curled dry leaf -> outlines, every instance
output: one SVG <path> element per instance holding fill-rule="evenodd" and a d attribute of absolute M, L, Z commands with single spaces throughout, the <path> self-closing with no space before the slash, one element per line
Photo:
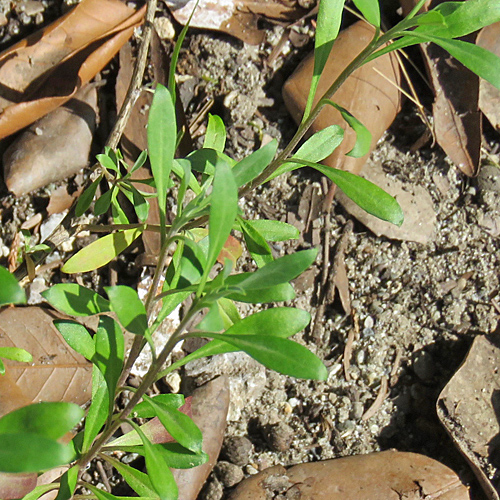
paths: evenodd
<path fill-rule="evenodd" d="M 421 44 L 420 46 L 435 95 L 433 110 L 435 136 L 438 143 L 450 158 L 465 175 L 473 176 L 477 174 L 479 167 L 482 133 L 481 115 L 479 109 L 479 78 L 473 73 L 452 57 L 443 49 L 433 44 Z M 419 2 L 415 0 L 400 0 L 401 5 L 406 14 Z M 426 2 L 423 10 L 431 9 L 445 0 L 435 0 Z M 468 41 L 474 41 L 474 36 L 464 37 Z"/>
<path fill-rule="evenodd" d="M 488 82 L 481 79 L 480 83 L 479 100 L 479 106 L 481 110 L 496 129 L 500 131 L 500 91 Z M 494 53 L 500 57 L 500 21 L 482 29 L 477 37 L 476 44 Z"/>
<path fill-rule="evenodd" d="M 2 346 L 23 348 L 34 356 L 31 364 L 5 360 L 6 378 L 0 376 L 0 383 L 10 383 L 9 392 L 0 391 L 0 416 L 24 405 L 40 401 L 63 401 L 85 404 L 91 398 L 91 364 L 68 346 L 53 324 L 53 319 L 61 319 L 60 315 L 39 307 L 28 307 L 24 308 L 7 308 L 0 312 L 0 337 Z"/>
<path fill-rule="evenodd" d="M 260 44 L 264 39 L 265 32 L 257 27 L 258 18 L 265 18 L 277 21 L 293 21 L 298 19 L 306 13 L 296 2 L 283 0 L 226 0 L 218 3 L 212 0 L 200 0 L 190 24 L 191 27 L 216 30 L 230 34 L 249 44 L 254 45 Z M 196 4 L 196 0 L 165 0 L 177 22 L 183 25 L 187 23 Z"/>
<path fill-rule="evenodd" d="M 468 491 L 454 472 L 444 465 L 430 458 L 417 454 L 391 450 L 382 452 L 297 465 L 286 470 L 280 465 L 265 470 L 243 481 L 231 495 L 230 500 L 264 500 L 285 489 L 289 498 L 341 500 L 400 500 L 404 498 L 410 500 L 434 499 L 439 500 L 471 500 Z"/>
<path fill-rule="evenodd" d="M 97 114 L 97 94 L 95 85 L 89 84 L 82 88 L 72 99 L 34 123 L 19 135 L 6 151 L 3 156 L 4 179 L 8 189 L 18 196 L 22 195 L 51 183 L 64 179 L 76 173 L 87 165 Z"/>
<path fill-rule="evenodd" d="M 5 137 L 27 126 L 72 98 L 81 86 L 87 83 L 106 65 L 133 33 L 134 28 L 141 24 L 145 11 L 145 7 L 136 12 L 118 0 L 83 0 L 74 9 L 60 19 L 43 30 L 28 37 L 0 54 L 0 84 L 3 90 L 0 99 L 0 138 Z"/>
<path fill-rule="evenodd" d="M 381 57 L 363 66 L 352 74 L 331 100 L 348 110 L 366 126 L 372 135 L 371 150 L 375 148 L 378 141 L 393 121 L 401 107 L 400 72 L 397 59 L 392 53 Z M 363 21 L 359 21 L 340 33 L 333 47 L 318 85 L 316 102 L 332 84 L 345 68 L 368 44 L 373 38 L 374 28 Z M 327 105 L 315 121 L 311 129 L 312 134 L 335 123 L 345 129 L 345 137 L 343 142 L 330 157 L 322 162 L 326 165 L 359 174 L 368 157 L 356 158 L 344 156 L 355 146 L 356 134 L 346 123 L 338 111 Z M 314 65 L 314 57 L 311 53 L 300 65 L 284 85 L 283 96 L 288 110 L 296 122 L 300 123 L 305 108 Z"/>
<path fill-rule="evenodd" d="M 471 465 L 485 493 L 490 500 L 499 500 L 500 489 L 497 481 L 492 482 L 491 477 L 497 478 L 499 470 L 498 454 L 500 439 L 500 377 L 498 373 L 500 362 L 500 346 L 497 335 L 490 336 L 477 336 L 464 362 L 440 394 L 437 404 L 438 417 L 455 444 Z"/>

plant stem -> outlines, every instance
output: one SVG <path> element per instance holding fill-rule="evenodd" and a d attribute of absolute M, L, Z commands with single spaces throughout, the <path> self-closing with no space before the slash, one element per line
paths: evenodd
<path fill-rule="evenodd" d="M 241 189 L 239 195 L 243 196 L 265 182 L 278 168 L 286 159 L 290 157 L 293 151 L 312 125 L 325 105 L 324 100 L 331 99 L 338 90 L 352 73 L 362 66 L 367 58 L 383 43 L 379 37 L 380 31 L 377 29 L 373 38 L 369 44 L 363 50 L 342 72 L 335 81 L 322 96 L 311 112 L 311 114 L 305 122 L 300 124 L 296 133 L 289 143 L 278 156 L 258 177 Z"/>

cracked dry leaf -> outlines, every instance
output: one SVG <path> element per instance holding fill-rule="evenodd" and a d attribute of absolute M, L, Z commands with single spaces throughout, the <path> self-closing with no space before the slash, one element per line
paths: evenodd
<path fill-rule="evenodd" d="M 2 379 L 2 383 L 12 382 L 8 392 L 0 391 L 0 416 L 24 405 L 40 401 L 62 401 L 71 402 L 82 405 L 91 398 L 91 381 L 92 365 L 68 346 L 53 324 L 53 320 L 62 318 L 58 314 L 40 307 L 27 307 L 25 308 L 6 308 L 0 312 L 0 346 L 23 348 L 32 354 L 34 360 L 31 364 L 5 360 L 6 374 L 10 380 Z"/>
<path fill-rule="evenodd" d="M 41 31 L 29 36 L 0 54 L 0 85 L 3 89 L 0 98 L 0 138 L 3 138 L 27 126 L 69 100 L 79 89 L 93 78 L 111 59 L 131 36 L 134 30 L 142 21 L 145 11 L 145 6 L 137 12 L 118 0 L 83 0 L 73 10 Z"/>

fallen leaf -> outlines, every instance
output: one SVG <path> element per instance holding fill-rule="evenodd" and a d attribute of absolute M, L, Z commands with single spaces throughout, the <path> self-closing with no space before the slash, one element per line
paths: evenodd
<path fill-rule="evenodd" d="M 378 141 L 393 121 L 401 107 L 400 72 L 397 59 L 392 53 L 376 59 L 363 66 L 352 74 L 333 97 L 332 100 L 349 111 L 364 124 L 372 134 L 371 151 L 375 148 Z M 319 82 L 316 103 L 350 62 L 364 49 L 373 38 L 374 28 L 363 21 L 359 21 L 340 33 L 335 43 Z M 367 155 L 361 158 L 356 158 L 344 156 L 355 146 L 356 134 L 344 121 L 339 111 L 327 105 L 315 121 L 310 132 L 313 133 L 335 124 L 345 129 L 344 141 L 323 163 L 329 166 L 349 171 L 358 174 L 368 159 Z M 310 54 L 299 66 L 283 86 L 283 96 L 288 110 L 296 122 L 300 123 L 305 108 L 314 65 L 313 54 Z"/>
<path fill-rule="evenodd" d="M 349 213 L 355 217 L 378 236 L 384 235 L 389 238 L 426 244 L 433 237 L 436 221 L 436 216 L 431 196 L 423 186 L 409 185 L 388 176 L 383 169 L 380 161 L 374 159 L 369 161 L 361 176 L 367 179 L 395 197 L 402 209 L 405 216 L 403 224 L 399 227 L 379 219 L 369 214 L 362 209 L 338 189 L 337 199 Z"/>
<path fill-rule="evenodd" d="M 73 402 L 80 405 L 85 403 L 91 398 L 91 364 L 68 346 L 53 324 L 53 319 L 60 319 L 61 315 L 38 307 L 28 307 L 24 308 L 7 308 L 0 312 L 0 337 L 2 346 L 23 348 L 33 356 L 33 363 L 29 364 L 8 360 L 4 361 L 8 378 L 0 377 L 0 384 L 4 384 L 6 380 L 11 382 L 8 392 L 0 391 L 0 416 L 24 405 L 41 401 L 60 401 Z"/>
<path fill-rule="evenodd" d="M 500 91 L 488 82 L 482 79 L 480 80 L 479 101 L 479 106 L 481 110 L 496 129 L 500 131 Z M 494 53 L 500 57 L 500 21 L 482 29 L 477 37 L 476 44 Z"/>
<path fill-rule="evenodd" d="M 9 500 L 22 498 L 31 491 L 32 491 L 37 484 L 37 473 L 21 473 L 17 474 L 0 472 L 0 497 L 4 500 Z"/>
<path fill-rule="evenodd" d="M 496 336 L 476 336 L 464 362 L 445 387 L 438 398 L 437 407 L 438 417 L 455 444 L 471 466 L 489 500 L 499 500 L 499 491 L 489 478 L 498 476 L 499 465 L 500 426 L 499 422 L 500 406 L 500 379 L 497 368 L 500 364 L 500 348 Z"/>
<path fill-rule="evenodd" d="M 381 452 L 310 463 L 296 465 L 287 470 L 279 465 L 265 470 L 241 482 L 230 497 L 230 500 L 263 500 L 273 497 L 279 488 L 286 484 L 287 497 L 291 498 L 343 500 L 422 500 L 431 498 L 437 500 L 471 500 L 468 490 L 453 471 L 444 465 L 428 457 L 414 453 L 389 450 Z"/>
<path fill-rule="evenodd" d="M 51 183 L 59 181 L 75 174 L 88 164 L 89 154 L 98 113 L 97 104 L 97 94 L 95 86 L 91 84 L 82 88 L 72 99 L 34 123 L 19 135 L 6 151 L 3 156 L 4 179 L 8 189 L 18 196 L 22 195 Z"/>
<path fill-rule="evenodd" d="M 62 213 L 70 209 L 74 202 L 84 190 L 80 187 L 75 191 L 70 194 L 68 191 L 68 186 L 64 185 L 56 189 L 50 194 L 49 203 L 47 206 L 47 213 L 50 217 L 50 215 Z"/>
<path fill-rule="evenodd" d="M 436 140 L 443 150 L 463 173 L 469 176 L 476 176 L 479 167 L 482 133 L 481 115 L 479 109 L 479 77 L 461 64 L 440 47 L 434 44 L 421 44 L 420 46 L 431 82 L 434 89 L 435 99 L 433 106 L 434 128 Z M 409 12 L 418 2 L 414 0 L 402 0 L 402 4 L 405 12 Z M 445 0 L 437 0 L 425 3 L 423 11 L 434 8 Z M 474 40 L 474 35 L 463 38 L 470 42 Z"/>
<path fill-rule="evenodd" d="M 43 30 L 24 39 L 0 54 L 0 84 L 3 90 L 0 100 L 0 138 L 5 137 L 27 126 L 72 98 L 79 89 L 93 78 L 111 59 L 132 34 L 134 29 L 142 22 L 146 6 L 136 12 L 118 0 L 83 0 L 74 9 L 60 19 Z"/>
<path fill-rule="evenodd" d="M 212 0 L 199 0 L 198 4 L 190 23 L 190 27 L 221 31 L 230 34 L 251 45 L 259 45 L 264 39 L 265 31 L 258 28 L 258 19 L 263 18 L 271 19 L 275 21 L 293 21 L 302 17 L 307 11 L 294 2 L 275 0 L 226 0 L 222 2 L 216 2 Z M 165 0 L 177 22 L 183 25 L 187 23 L 196 4 L 196 0 L 181 1 L 173 0 Z"/>

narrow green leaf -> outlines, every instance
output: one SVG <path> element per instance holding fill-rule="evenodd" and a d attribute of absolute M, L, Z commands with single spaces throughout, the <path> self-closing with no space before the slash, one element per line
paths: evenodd
<path fill-rule="evenodd" d="M 74 459 L 74 452 L 71 447 L 40 435 L 24 433 L 10 433 L 8 434 L 0 434 L 0 472 L 7 472 L 15 473 L 24 472 L 37 472 L 69 463 Z"/>
<path fill-rule="evenodd" d="M 144 473 L 110 456 L 103 454 L 102 458 L 116 469 L 121 474 L 123 478 L 134 491 L 140 496 L 145 496 L 147 497 L 156 496 L 156 493 L 147 474 Z"/>
<path fill-rule="evenodd" d="M 116 156 L 115 158 L 111 158 L 108 154 L 99 154 L 95 156 L 97 157 L 96 158 L 101 165 L 108 170 L 116 172 L 120 171 L 119 170 L 118 165 L 116 161 Z"/>
<path fill-rule="evenodd" d="M 343 118 L 354 131 L 356 134 L 356 142 L 353 148 L 345 155 L 357 158 L 359 158 L 369 153 L 372 139 L 372 135 L 368 129 L 355 117 L 346 109 L 330 100 L 323 101 L 338 110 L 341 114 Z M 316 162 L 322 160 L 315 160 Z"/>
<path fill-rule="evenodd" d="M 250 275 L 238 284 L 244 291 L 267 288 L 289 282 L 295 278 L 308 268 L 314 261 L 317 255 L 318 250 L 314 248 L 307 250 L 299 251 L 289 255 L 286 255 L 267 264 Z"/>
<path fill-rule="evenodd" d="M 294 156 L 299 158 L 303 158 L 313 162 L 320 162 L 334 152 L 337 147 L 341 144 L 344 137 L 344 130 L 339 125 L 332 125 L 317 132 L 306 141 L 297 151 Z M 294 163 L 286 162 L 279 167 L 267 180 L 268 181 L 283 173 L 295 170 L 302 167 Z"/>
<path fill-rule="evenodd" d="M 75 427 L 84 416 L 83 410 L 77 404 L 62 402 L 41 402 L 20 408 L 9 413 L 0 418 L 0 434 L 9 434 L 24 433 L 33 436 L 38 436 L 53 440 L 57 440 Z"/>
<path fill-rule="evenodd" d="M 67 274 L 87 272 L 94 270 L 107 264 L 122 252 L 129 246 L 143 233 L 144 227 L 129 229 L 107 235 L 95 241 L 81 250 L 67 261 L 61 270 Z"/>
<path fill-rule="evenodd" d="M 353 0 L 354 3 L 359 10 L 368 22 L 377 28 L 380 28 L 380 13 L 379 0 Z"/>
<path fill-rule="evenodd" d="M 103 375 L 107 385 L 109 394 L 109 403 L 108 412 L 113 409 L 116 386 L 123 367 L 124 351 L 124 338 L 122 330 L 116 321 L 107 316 L 100 316 L 99 322 L 95 337 L 95 346 L 96 350 L 92 361 L 99 369 Z"/>
<path fill-rule="evenodd" d="M 210 305 L 207 313 L 196 326 L 196 330 L 205 330 L 217 332 L 220 332 L 224 330 L 224 324 L 217 301 L 215 301 Z"/>
<path fill-rule="evenodd" d="M 262 234 L 253 226 L 243 219 L 239 219 L 240 228 L 244 236 L 247 248 L 259 268 L 270 262 L 273 261 L 272 251 Z"/>
<path fill-rule="evenodd" d="M 173 166 L 173 162 L 176 146 L 176 139 L 177 133 L 175 109 L 172 97 L 168 89 L 158 83 L 155 91 L 149 115 L 147 132 L 148 138 L 148 148 L 152 172 L 155 180 L 158 196 L 158 201 L 160 216 L 160 222 L 162 241 L 164 241 L 166 233 L 165 223 L 166 221 L 166 198 L 170 174 Z"/>
<path fill-rule="evenodd" d="M 97 199 L 94 205 L 94 213 L 96 216 L 101 215 L 107 212 L 111 204 L 113 196 L 116 190 L 114 187 L 109 187 L 111 188 L 107 191 Z"/>
<path fill-rule="evenodd" d="M 22 362 L 26 362 L 28 363 L 32 362 L 32 355 L 24 349 L 15 347 L 0 347 L 0 357 L 6 359 Z"/>
<path fill-rule="evenodd" d="M 205 137 L 204 141 L 203 148 L 208 148 L 213 149 L 222 153 L 224 151 L 226 140 L 226 130 L 223 121 L 219 116 L 215 115 L 209 114 L 208 123 Z"/>
<path fill-rule="evenodd" d="M 246 223 L 252 226 L 262 234 L 266 241 L 278 242 L 291 240 L 299 238 L 300 234 L 299 230 L 294 226 L 284 222 L 265 219 L 259 219 L 255 220 L 247 220 Z"/>
<path fill-rule="evenodd" d="M 233 172 L 236 183 L 238 187 L 243 186 L 257 177 L 272 161 L 276 153 L 279 144 L 275 138 L 267 144 L 240 161 L 233 167 Z"/>
<path fill-rule="evenodd" d="M 21 288 L 16 279 L 7 269 L 0 265 L 0 306 L 11 304 L 26 304 L 26 296 L 24 290 Z"/>
<path fill-rule="evenodd" d="M 102 180 L 103 176 L 101 175 L 93 181 L 91 185 L 81 194 L 78 200 L 77 204 L 75 208 L 75 215 L 78 217 L 82 216 L 85 211 L 89 208 L 94 198 L 97 189 L 99 185 Z"/>
<path fill-rule="evenodd" d="M 178 496 L 178 489 L 175 480 L 162 455 L 158 448 L 158 445 L 153 445 L 134 421 L 129 421 L 140 436 L 144 446 L 146 466 L 148 474 L 154 489 L 159 496 L 161 500 L 177 500 Z"/>
<path fill-rule="evenodd" d="M 140 153 L 140 154 L 130 171 L 131 174 L 140 168 L 145 164 L 148 155 L 146 150 L 145 150 Z"/>
<path fill-rule="evenodd" d="M 43 495 L 47 492 L 58 488 L 60 484 L 56 483 L 52 483 L 48 484 L 45 484 L 37 486 L 29 493 L 22 498 L 22 500 L 37 500 Z"/>
<path fill-rule="evenodd" d="M 148 216 L 149 210 L 149 204 L 145 197 L 131 184 L 128 184 L 127 188 L 131 191 L 132 199 L 131 201 L 135 212 L 138 218 L 141 222 L 145 222 Z"/>
<path fill-rule="evenodd" d="M 2 360 L 0 358 L 0 375 L 4 375 L 5 373 L 5 366 Z"/>
<path fill-rule="evenodd" d="M 145 395 L 143 397 L 145 402 L 149 403 L 156 413 L 160 421 L 165 428 L 176 441 L 183 446 L 194 453 L 198 453 L 202 451 L 202 435 L 200 430 L 189 416 L 176 409 L 162 403 Z"/>
<path fill-rule="evenodd" d="M 89 316 L 110 311 L 110 305 L 109 301 L 105 299 L 94 291 L 84 287 L 75 283 L 62 283 L 54 285 L 49 289 L 43 292 L 42 295 L 54 308 L 66 314 L 73 316 Z"/>
<path fill-rule="evenodd" d="M 403 223 L 404 215 L 400 206 L 396 199 L 374 184 L 363 178 L 349 172 L 336 169 L 319 164 L 315 164 L 308 162 L 303 163 L 315 169 L 326 175 L 333 182 L 352 200 L 368 213 L 383 220 L 387 221 L 399 226 Z"/>
<path fill-rule="evenodd" d="M 336 38 L 339 32 L 345 0 L 321 0 L 319 3 L 315 41 L 314 60 L 314 67 L 312 80 L 304 114 L 303 121 L 309 116 L 313 103 L 320 77 L 322 73 Z"/>
<path fill-rule="evenodd" d="M 185 404 L 185 397 L 181 394 L 161 394 L 154 397 L 156 403 L 160 403 L 164 406 L 169 407 L 173 409 L 178 409 Z M 158 415 L 155 410 L 150 404 L 144 401 L 135 406 L 133 413 L 134 417 L 141 418 L 152 418 Z"/>
<path fill-rule="evenodd" d="M 111 308 L 116 314 L 119 321 L 126 330 L 137 335 L 146 335 L 148 328 L 147 314 L 143 303 L 139 298 L 136 290 L 130 287 L 119 285 L 120 286 L 105 287 L 105 290 L 110 300 Z"/>
<path fill-rule="evenodd" d="M 431 35 L 412 32 L 412 35 L 405 35 L 405 37 L 414 38 L 418 38 L 419 40 L 432 42 L 440 46 L 447 51 L 456 59 L 473 72 L 500 90 L 500 58 L 495 54 L 479 46 L 459 40 L 449 40 Z"/>
<path fill-rule="evenodd" d="M 55 500 L 70 500 L 73 496 L 76 486 L 78 478 L 78 474 L 80 469 L 77 464 L 69 469 L 61 476 L 60 481 L 60 487 L 57 496 Z"/>
<path fill-rule="evenodd" d="M 180 179 L 184 179 L 183 178 L 187 169 L 190 171 L 188 186 L 193 192 L 197 195 L 201 193 L 201 188 L 195 176 L 191 172 L 191 164 L 184 159 L 174 159 L 173 166 L 173 170 L 174 174 Z"/>
<path fill-rule="evenodd" d="M 97 498 L 99 500 L 118 500 L 119 497 L 114 496 L 113 494 L 109 493 L 106 491 L 99 489 L 93 485 L 88 483 L 85 483 L 85 487 L 89 489 Z"/>
<path fill-rule="evenodd" d="M 311 317 L 309 313 L 300 309 L 284 307 L 277 307 L 258 312 L 239 321 L 225 331 L 226 334 L 235 335 L 272 335 L 287 338 L 301 331 L 309 324 Z M 205 357 L 224 353 L 237 351 L 238 349 L 227 343 L 217 339 L 211 341 L 195 351 L 189 354 L 169 367 L 168 371 L 177 369 L 191 361 Z"/>
<path fill-rule="evenodd" d="M 236 183 L 231 168 L 224 162 L 220 162 L 217 166 L 214 177 L 213 188 L 211 195 L 211 199 L 209 221 L 209 248 L 207 258 L 207 263 L 202 280 L 206 280 L 209 272 L 214 264 L 228 237 L 236 217 L 238 206 L 238 192 Z"/>
<path fill-rule="evenodd" d="M 293 287 L 288 283 L 283 283 L 283 284 L 267 287 L 253 289 L 242 292 L 232 292 L 227 294 L 226 298 L 237 301 L 247 303 L 260 304 L 278 302 L 293 300 L 296 296 Z M 244 279 L 240 277 L 246 274 L 250 275 L 253 273 L 244 273 L 237 275 L 229 276 L 226 281 L 226 285 L 231 286 L 233 283 L 238 285 Z"/>
<path fill-rule="evenodd" d="M 85 422 L 84 435 L 82 446 L 82 452 L 84 453 L 88 451 L 92 445 L 94 440 L 100 432 L 108 417 L 109 403 L 110 398 L 107 384 L 101 371 L 96 365 L 94 365 L 92 375 L 92 397 L 91 402 Z"/>
<path fill-rule="evenodd" d="M 327 369 L 320 359 L 303 346 L 290 340 L 274 336 L 252 335 L 235 335 L 221 334 L 213 337 L 218 340 L 222 340 L 245 352 L 268 368 L 283 374 L 305 379 L 326 380 L 328 376 Z"/>
<path fill-rule="evenodd" d="M 113 193 L 111 204 L 111 208 L 112 220 L 113 224 L 129 224 L 130 221 L 121 204 L 123 202 L 118 200 L 118 196 L 120 192 L 117 188 Z M 131 197 L 132 199 L 131 193 L 127 193 Z M 122 194 L 126 193 L 123 189 Z M 133 201 L 130 203 L 133 204 Z"/>
<path fill-rule="evenodd" d="M 95 346 L 94 341 L 86 328 L 81 324 L 75 321 L 67 320 L 54 320 L 54 325 L 61 334 L 70 347 L 87 359 L 91 361 L 95 353 Z"/>

